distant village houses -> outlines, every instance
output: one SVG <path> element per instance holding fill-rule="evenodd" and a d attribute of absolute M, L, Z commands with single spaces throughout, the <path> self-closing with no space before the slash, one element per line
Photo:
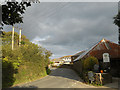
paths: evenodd
<path fill-rule="evenodd" d="M 52 63 L 53 61 L 52 66 L 55 67 L 59 66 L 65 63 L 64 62 L 62 59 L 58 58 L 56 59 L 52 59 L 51 61 Z"/>
<path fill-rule="evenodd" d="M 54 63 L 51 65 L 55 66 L 59 66 L 63 64 L 70 64 L 71 62 L 71 56 L 73 55 L 67 55 L 69 56 L 65 56 L 58 58 L 50 60 Z"/>
<path fill-rule="evenodd" d="M 59 59 L 62 59 L 64 62 L 64 64 L 70 64 L 71 62 L 71 56 L 73 55 L 67 55 L 69 56 L 64 56 Z"/>
<path fill-rule="evenodd" d="M 73 63 L 73 61 L 83 53 L 86 51 L 81 51 L 71 56 L 71 63 Z"/>

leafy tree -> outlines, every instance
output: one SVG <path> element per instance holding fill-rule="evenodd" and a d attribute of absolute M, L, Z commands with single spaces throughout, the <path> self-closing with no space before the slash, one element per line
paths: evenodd
<path fill-rule="evenodd" d="M 45 57 L 44 55 L 45 63 L 46 68 L 48 64 L 50 64 L 49 58 L 52 54 L 50 51 L 46 50 L 45 51 Z"/>
<path fill-rule="evenodd" d="M 22 14 L 24 14 L 26 9 L 26 7 L 31 6 L 31 3 L 29 2 L 20 2 L 22 3 L 14 2 L 8 2 L 4 5 L 2 5 L 2 20 L 1 24 L 4 25 L 4 24 L 9 25 L 14 25 L 16 23 L 23 23 L 23 19 Z"/>
<path fill-rule="evenodd" d="M 12 42 L 12 32 L 10 31 L 11 32 L 7 32 L 3 31 L 2 39 L 3 43 L 3 45 L 7 44 L 11 44 Z M 16 46 L 18 46 L 19 38 L 19 36 L 17 32 L 15 32 L 14 35 L 14 41 Z M 26 37 L 27 36 L 22 35 L 21 38 L 22 41 L 21 41 L 23 45 L 26 43 L 30 42 L 29 41 Z"/>

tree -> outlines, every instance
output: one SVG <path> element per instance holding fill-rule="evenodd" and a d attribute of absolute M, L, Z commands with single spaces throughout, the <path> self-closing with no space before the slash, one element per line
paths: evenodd
<path fill-rule="evenodd" d="M 2 33 L 4 34 L 0 36 L 2 36 L 2 44 L 4 45 L 13 43 L 12 42 L 11 38 L 12 36 L 12 32 L 10 31 L 11 32 L 7 32 L 3 31 Z M 22 42 L 21 40 L 21 44 L 29 43 L 29 39 L 27 39 L 25 35 L 22 35 L 21 38 Z M 15 31 L 14 36 L 15 45 L 18 46 L 19 38 L 19 36 L 17 32 L 16 33 Z"/>
<path fill-rule="evenodd" d="M 24 14 L 26 9 L 26 7 L 31 6 L 31 3 L 29 2 L 20 2 L 22 3 L 14 2 L 8 2 L 4 5 L 2 5 L 2 20 L 1 24 L 4 25 L 4 24 L 7 25 L 12 25 L 12 26 L 16 23 L 23 23 L 23 19 L 22 14 Z"/>
<path fill-rule="evenodd" d="M 118 28 L 119 35 L 118 41 L 119 40 L 118 42 L 120 46 L 120 11 L 119 9 L 118 13 L 114 18 L 114 24 L 118 26 L 119 30 Z M 117 4 L 119 5 L 120 3 Z M 118 7 L 119 7 L 119 6 L 118 6 Z"/>
<path fill-rule="evenodd" d="M 83 66 L 85 70 L 93 70 L 95 64 L 99 64 L 98 59 L 92 56 L 91 56 L 87 58 L 82 62 L 84 63 Z"/>

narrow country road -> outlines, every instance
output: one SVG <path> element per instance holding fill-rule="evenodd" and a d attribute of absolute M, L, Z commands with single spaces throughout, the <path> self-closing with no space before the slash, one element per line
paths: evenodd
<path fill-rule="evenodd" d="M 99 88 L 94 86 L 93 86 L 82 83 L 82 81 L 79 76 L 75 73 L 76 72 L 71 69 L 61 68 L 56 69 L 52 70 L 51 74 L 39 80 L 24 84 L 25 85 L 21 85 L 18 87 L 26 87 L 31 88 L 29 87 L 34 88 Z"/>

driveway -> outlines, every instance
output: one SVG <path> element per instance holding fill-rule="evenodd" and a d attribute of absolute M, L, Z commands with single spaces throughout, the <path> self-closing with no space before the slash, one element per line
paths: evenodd
<path fill-rule="evenodd" d="M 38 80 L 28 83 L 18 86 L 21 87 L 26 87 L 30 88 L 28 87 L 39 88 L 100 88 L 98 87 L 89 85 L 82 83 L 82 81 L 79 76 L 75 73 L 76 72 L 71 69 L 61 68 L 57 68 L 59 69 L 53 69 L 50 75 L 47 76 L 39 80 Z M 104 88 L 106 88 L 105 86 Z"/>

